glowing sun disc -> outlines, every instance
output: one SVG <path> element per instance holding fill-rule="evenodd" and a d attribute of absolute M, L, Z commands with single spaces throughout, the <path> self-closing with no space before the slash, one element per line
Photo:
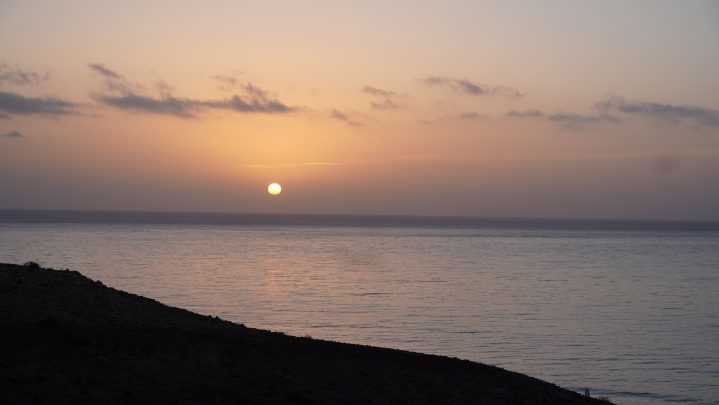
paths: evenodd
<path fill-rule="evenodd" d="M 279 183 L 272 183 L 268 186 L 267 190 L 269 194 L 273 195 L 277 195 L 281 193 L 282 189 Z"/>

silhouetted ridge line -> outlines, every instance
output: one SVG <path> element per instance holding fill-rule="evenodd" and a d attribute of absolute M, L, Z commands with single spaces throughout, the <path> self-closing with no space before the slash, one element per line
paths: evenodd
<path fill-rule="evenodd" d="M 294 337 L 257 329 L 167 306 L 153 300 L 110 288 L 77 272 L 46 269 L 29 262 L 24 266 L 0 263 L 0 389 L 5 404 L 44 403 L 174 403 L 353 404 L 589 404 L 602 402 L 536 379 L 495 367 L 457 359 L 395 350 Z"/>

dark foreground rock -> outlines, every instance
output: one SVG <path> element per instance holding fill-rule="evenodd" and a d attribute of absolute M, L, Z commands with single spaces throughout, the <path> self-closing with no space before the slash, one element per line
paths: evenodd
<path fill-rule="evenodd" d="M 166 306 L 153 300 L 106 287 L 73 271 L 61 271 L 0 263 L 0 402 L 5 404 L 56 403 L 337 404 L 582 404 L 603 403 L 539 380 L 495 367 L 451 358 L 287 336 L 256 329 Z"/>

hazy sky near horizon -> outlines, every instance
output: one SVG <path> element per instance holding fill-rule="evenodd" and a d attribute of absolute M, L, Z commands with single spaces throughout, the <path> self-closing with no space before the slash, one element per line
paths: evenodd
<path fill-rule="evenodd" d="M 23 208 L 511 216 L 696 219 L 719 219 L 719 2 L 715 1 L 521 1 L 366 1 L 362 2 L 226 1 L 0 1 L 0 208 Z M 276 181 L 284 186 L 281 196 L 269 197 L 265 186 Z"/>

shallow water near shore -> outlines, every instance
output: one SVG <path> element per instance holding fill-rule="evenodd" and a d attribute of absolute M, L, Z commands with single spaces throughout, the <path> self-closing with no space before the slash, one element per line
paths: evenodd
<path fill-rule="evenodd" d="M 340 341 L 376 345 L 459 357 L 503 367 L 579 391 L 589 386 L 594 396 L 607 396 L 619 404 L 687 403 L 719 404 L 719 225 L 706 223 L 542 220 L 492 220 L 449 218 L 289 216 L 199 214 L 45 213 L 0 211 L 0 261 L 20 263 L 31 259 L 50 267 L 75 269 L 110 286 L 156 299 L 164 303 L 261 328 Z"/>

